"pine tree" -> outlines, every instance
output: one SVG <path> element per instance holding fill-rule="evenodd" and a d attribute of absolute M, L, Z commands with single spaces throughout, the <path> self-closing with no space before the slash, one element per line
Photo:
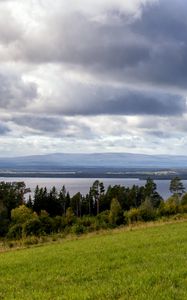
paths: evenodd
<path fill-rule="evenodd" d="M 176 194 L 174 195 L 182 196 L 182 195 L 185 191 L 185 189 L 182 182 L 180 178 L 176 176 L 177 177 L 175 177 L 171 180 L 169 189 L 171 193 Z"/>

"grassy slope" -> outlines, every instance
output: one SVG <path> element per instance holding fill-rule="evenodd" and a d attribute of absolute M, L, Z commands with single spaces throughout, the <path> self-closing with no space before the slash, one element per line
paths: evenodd
<path fill-rule="evenodd" d="M 148 228 L 142 228 L 131 231 L 113 233 L 91 237 L 70 241 L 17 251 L 13 251 L 0 254 L 0 299 L 46 299 L 108 299 L 132 299 L 134 300 L 139 299 L 143 300 L 154 299 L 164 300 L 171 299 L 187 299 L 187 223 L 171 224 Z"/>

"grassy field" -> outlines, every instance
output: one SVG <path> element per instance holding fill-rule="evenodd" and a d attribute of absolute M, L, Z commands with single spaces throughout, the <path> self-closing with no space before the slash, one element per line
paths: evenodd
<path fill-rule="evenodd" d="M 171 299 L 187 299 L 187 222 L 170 224 L 152 227 L 135 229 L 128 231 L 121 230 L 102 235 L 89 236 L 70 241 L 66 240 L 60 243 L 31 248 L 22 250 L 12 251 L 0 254 L 0 299 L 16 299 L 20 300 L 24 299 L 78 299 L 96 299 L 100 300 L 105 299 L 132 299 L 134 300 L 139 299 L 143 300 L 154 299 L 164 300 Z"/>

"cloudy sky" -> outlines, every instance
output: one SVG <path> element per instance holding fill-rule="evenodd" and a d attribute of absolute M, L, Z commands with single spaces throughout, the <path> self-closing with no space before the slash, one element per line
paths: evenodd
<path fill-rule="evenodd" d="M 0 156 L 39 154 L 58 152 L 126 152 L 156 154 L 186 154 L 187 144 L 187 19 L 187 0 L 58 0 L 0 0 Z"/>

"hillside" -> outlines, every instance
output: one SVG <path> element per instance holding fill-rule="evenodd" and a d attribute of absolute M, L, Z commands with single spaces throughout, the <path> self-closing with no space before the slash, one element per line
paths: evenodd
<path fill-rule="evenodd" d="M 55 169 L 77 167 L 87 167 L 98 168 L 102 167 L 109 168 L 183 168 L 187 167 L 187 156 L 180 156 L 158 155 L 146 155 L 142 154 L 122 153 L 91 153 L 93 154 L 84 153 L 80 154 L 76 153 L 72 154 L 64 153 L 53 153 L 55 154 L 41 155 L 37 155 L 21 157 L 0 158 L 0 169 L 30 169 L 35 170 L 50 169 L 54 170 Z"/>
<path fill-rule="evenodd" d="M 35 299 L 45 300 L 58 299 L 86 300 L 89 299 L 103 299 L 112 300 L 117 299 L 140 300 L 154 299 L 155 300 L 178 299 L 183 300 L 187 299 L 187 274 L 186 270 L 187 252 L 187 222 L 173 224 L 161 225 L 154 227 L 140 228 L 129 231 L 119 230 L 111 233 L 78 239 L 71 240 L 23 250 L 1 253 L 0 258 L 1 271 L 0 282 L 0 299 L 7 299 L 27 300 Z"/>

